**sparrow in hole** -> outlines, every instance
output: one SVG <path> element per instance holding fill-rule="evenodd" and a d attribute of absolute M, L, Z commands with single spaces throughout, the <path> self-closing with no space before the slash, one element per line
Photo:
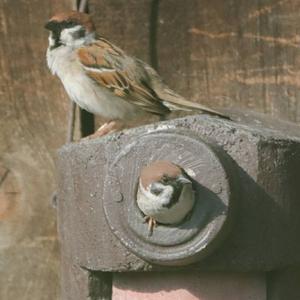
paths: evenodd
<path fill-rule="evenodd" d="M 140 176 L 137 194 L 137 204 L 139 208 L 145 216 L 145 220 L 148 222 L 149 234 L 151 235 L 157 222 L 163 224 L 177 224 L 184 220 L 184 219 L 192 209 L 195 201 L 195 197 L 192 182 L 186 173 L 181 168 L 174 164 L 167 161 L 158 161 L 143 168 Z"/>
<path fill-rule="evenodd" d="M 91 18 L 88 14 L 73 11 L 65 13 L 61 13 L 54 16 L 46 23 L 45 28 L 50 31 L 47 53 L 47 63 L 52 73 L 60 78 L 69 97 L 82 108 L 96 115 L 100 115 L 110 121 L 103 125 L 98 133 L 99 136 L 115 130 L 116 121 L 128 122 L 138 118 L 145 118 L 153 114 L 163 118 L 173 110 L 194 111 L 216 115 L 226 118 L 223 114 L 197 103 L 189 102 L 168 87 L 154 69 L 142 61 L 126 54 L 123 50 L 96 33 L 95 26 Z"/>

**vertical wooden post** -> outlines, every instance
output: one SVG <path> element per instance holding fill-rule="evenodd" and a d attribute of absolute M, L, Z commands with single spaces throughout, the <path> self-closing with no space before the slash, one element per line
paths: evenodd
<path fill-rule="evenodd" d="M 54 160 L 56 149 L 65 142 L 68 105 L 69 101 L 59 81 L 51 75 L 46 65 L 46 51 L 48 44 L 48 34 L 42 26 L 54 12 L 71 9 L 71 0 L 45 0 L 43 1 L 1 1 L 0 6 L 0 110 L 0 251 L 1 262 L 0 283 L 0 299 L 44 300 L 49 299 L 57 299 L 59 295 L 59 254 L 56 230 L 56 223 L 55 212 L 51 204 L 51 195 L 55 189 Z"/>

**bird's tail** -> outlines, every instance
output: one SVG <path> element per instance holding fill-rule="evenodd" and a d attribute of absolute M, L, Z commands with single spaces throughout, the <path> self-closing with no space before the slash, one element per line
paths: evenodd
<path fill-rule="evenodd" d="M 150 86 L 157 96 L 162 102 L 165 107 L 172 111 L 176 110 L 187 111 L 195 111 L 209 114 L 218 116 L 225 119 L 229 119 L 231 118 L 221 112 L 212 109 L 198 103 L 191 102 L 187 100 L 173 91 L 162 81 L 160 77 L 154 69 L 140 61 L 138 61 L 141 65 L 144 71 L 148 74 L 150 81 Z"/>
<path fill-rule="evenodd" d="M 175 93 L 171 90 L 167 88 L 168 89 L 164 89 L 163 97 L 162 100 L 163 104 L 167 107 L 172 111 L 179 111 L 177 110 L 186 111 L 198 111 L 200 112 L 218 116 L 222 118 L 229 119 L 231 118 L 220 112 L 213 109 L 207 107 L 198 103 L 192 102 L 187 100 L 181 96 Z"/>

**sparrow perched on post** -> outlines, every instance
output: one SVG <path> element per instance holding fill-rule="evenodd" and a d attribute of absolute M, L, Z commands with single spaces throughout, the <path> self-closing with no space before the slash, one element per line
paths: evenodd
<path fill-rule="evenodd" d="M 73 11 L 65 13 L 61 13 L 54 16 L 46 23 L 45 28 L 50 31 L 49 44 L 47 51 L 47 62 L 50 70 L 60 78 L 70 98 L 78 104 L 83 109 L 112 121 L 117 120 L 126 121 L 153 114 L 163 117 L 174 110 L 196 111 L 227 117 L 216 111 L 196 103 L 189 102 L 166 86 L 154 69 L 140 60 L 129 56 L 122 50 L 102 37 L 96 34 L 94 23 L 88 14 Z M 111 122 L 106 124 L 110 130 L 113 126 Z"/>
<path fill-rule="evenodd" d="M 192 209 L 195 201 L 194 191 L 192 186 L 192 182 L 188 176 L 179 166 L 167 161 L 157 161 L 142 169 L 139 181 L 137 196 L 137 204 L 140 210 L 144 213 L 149 225 L 149 230 L 151 234 L 154 225 L 155 226 L 157 222 L 164 224 L 176 224 L 182 221 Z"/>

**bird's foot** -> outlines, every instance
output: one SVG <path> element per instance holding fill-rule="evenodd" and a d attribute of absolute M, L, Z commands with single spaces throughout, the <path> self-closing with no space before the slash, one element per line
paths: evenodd
<path fill-rule="evenodd" d="M 104 136 L 108 134 L 114 133 L 121 130 L 125 128 L 125 124 L 119 121 L 112 120 L 105 123 L 94 133 L 82 139 L 93 139 L 95 138 Z"/>
<path fill-rule="evenodd" d="M 99 137 L 109 134 L 114 133 L 123 129 L 124 129 L 125 125 L 122 122 L 118 121 L 113 121 L 115 120 L 104 123 L 95 133 L 95 134 Z"/>
<path fill-rule="evenodd" d="M 157 224 L 156 220 L 153 217 L 147 216 L 145 216 L 144 221 L 144 223 L 148 223 L 148 229 L 149 231 L 148 236 L 152 236 L 154 227 L 158 226 L 157 225 Z"/>

